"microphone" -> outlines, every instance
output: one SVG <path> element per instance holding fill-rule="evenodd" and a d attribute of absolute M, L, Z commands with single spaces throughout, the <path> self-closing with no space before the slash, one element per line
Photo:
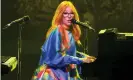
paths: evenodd
<path fill-rule="evenodd" d="M 81 22 L 74 19 L 73 19 L 70 21 L 74 24 L 78 24 L 79 25 L 87 28 L 94 31 L 95 33 L 95 29 L 94 29 L 90 26 L 88 21 L 86 22 Z"/>
<path fill-rule="evenodd" d="M 11 25 L 19 23 L 19 24 L 28 22 L 30 19 L 31 18 L 27 15 L 28 16 L 25 16 L 21 18 L 15 20 L 11 22 L 6 25 L 5 25 L 3 29 L 5 29 L 11 26 Z"/>

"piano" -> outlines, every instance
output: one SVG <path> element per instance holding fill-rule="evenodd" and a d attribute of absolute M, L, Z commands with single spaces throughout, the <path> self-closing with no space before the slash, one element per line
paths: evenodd
<path fill-rule="evenodd" d="M 98 58 L 96 62 L 95 61 L 96 66 L 95 68 L 96 72 L 100 79 L 101 80 L 122 80 L 119 78 L 128 79 L 126 78 L 131 78 L 130 80 L 132 79 L 133 80 L 132 75 L 130 74 L 133 70 L 132 66 L 133 62 L 133 32 L 121 32 L 117 30 L 119 29 L 115 28 L 107 28 L 109 29 L 104 29 L 99 32 L 98 37 Z"/>

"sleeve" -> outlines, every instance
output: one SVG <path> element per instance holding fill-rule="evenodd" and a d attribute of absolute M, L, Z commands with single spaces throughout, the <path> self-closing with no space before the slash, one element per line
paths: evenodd
<path fill-rule="evenodd" d="M 77 57 L 72 56 L 68 55 L 63 56 L 61 52 L 60 53 L 61 49 L 61 36 L 58 30 L 58 28 L 54 30 L 47 39 L 43 45 L 41 49 L 42 49 L 42 54 L 40 60 L 40 64 L 39 62 L 40 65 L 45 64 L 50 65 L 48 66 L 60 67 L 67 66 L 65 65 L 72 64 L 81 64 L 82 62 L 82 60 L 81 60 Z"/>
<path fill-rule="evenodd" d="M 81 79 L 79 75 L 79 71 L 78 68 L 79 70 L 79 65 L 71 64 L 70 64 L 68 68 L 69 68 L 70 72 L 69 71 L 70 75 L 70 78 L 73 78 L 71 79 L 76 78 L 76 80 L 78 79 L 82 80 Z"/>
<path fill-rule="evenodd" d="M 77 70 L 77 68 L 76 68 L 72 70 L 71 69 L 70 76 L 70 80 L 83 80 L 80 76 Z M 71 72 L 72 72 L 72 73 L 71 74 Z"/>

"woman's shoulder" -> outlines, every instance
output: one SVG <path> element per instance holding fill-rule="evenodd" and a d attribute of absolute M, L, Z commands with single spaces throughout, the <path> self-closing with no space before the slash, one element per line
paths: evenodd
<path fill-rule="evenodd" d="M 55 27 L 51 33 L 51 35 L 59 35 L 60 34 L 59 31 L 59 26 L 56 27 L 56 29 Z"/>
<path fill-rule="evenodd" d="M 51 33 L 49 35 L 44 42 L 45 43 L 50 40 L 53 39 L 54 39 L 59 36 L 60 36 L 59 30 L 58 29 L 58 25 L 56 28 L 52 29 Z"/>

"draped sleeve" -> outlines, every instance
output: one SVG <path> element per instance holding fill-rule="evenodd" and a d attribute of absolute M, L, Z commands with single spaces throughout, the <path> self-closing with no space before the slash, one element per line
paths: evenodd
<path fill-rule="evenodd" d="M 42 53 L 39 64 L 42 65 L 42 64 L 46 64 L 50 66 L 57 67 L 63 67 L 69 64 L 81 64 L 82 62 L 82 60 L 81 60 L 77 57 L 72 56 L 68 55 L 63 56 L 61 52 L 61 34 L 59 32 L 58 28 L 54 29 L 56 30 L 53 30 L 47 39 L 44 43 L 41 49 L 42 51 Z"/>

